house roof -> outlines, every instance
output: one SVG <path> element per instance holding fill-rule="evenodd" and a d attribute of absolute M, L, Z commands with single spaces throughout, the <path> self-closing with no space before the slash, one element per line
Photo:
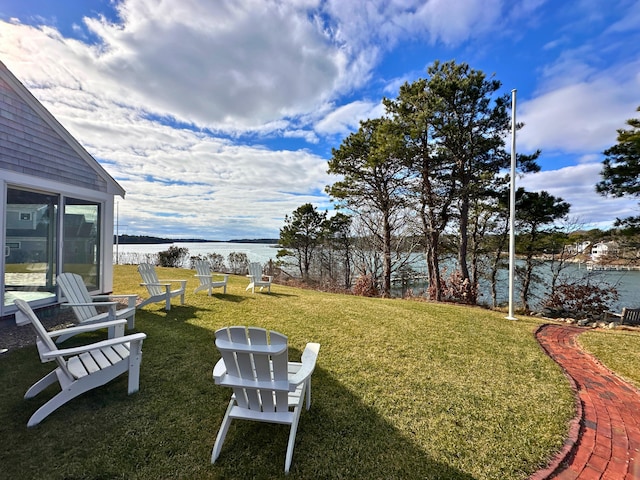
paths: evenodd
<path fill-rule="evenodd" d="M 0 77 L 15 93 L 24 102 L 66 143 L 86 164 L 94 170 L 99 177 L 103 179 L 107 186 L 107 193 L 124 197 L 125 191 L 122 187 L 87 151 L 56 119 L 12 73 L 0 60 Z"/>

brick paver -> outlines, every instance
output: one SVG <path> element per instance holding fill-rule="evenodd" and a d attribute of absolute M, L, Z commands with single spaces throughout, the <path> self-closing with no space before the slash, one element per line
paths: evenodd
<path fill-rule="evenodd" d="M 530 480 L 556 479 L 561 480 L 640 480 L 640 392 L 607 369 L 593 357 L 581 349 L 575 338 L 586 329 L 573 326 L 548 324 L 541 326 L 536 332 L 536 337 L 543 349 L 561 366 L 571 382 L 576 396 L 577 415 L 570 428 L 569 436 L 564 447 L 546 469 L 539 471 Z"/>

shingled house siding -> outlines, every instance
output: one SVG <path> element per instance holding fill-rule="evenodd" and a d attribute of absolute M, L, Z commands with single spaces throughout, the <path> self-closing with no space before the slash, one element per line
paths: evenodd
<path fill-rule="evenodd" d="M 81 187 L 105 193 L 108 187 L 106 181 L 55 131 L 0 78 L 0 168 Z"/>

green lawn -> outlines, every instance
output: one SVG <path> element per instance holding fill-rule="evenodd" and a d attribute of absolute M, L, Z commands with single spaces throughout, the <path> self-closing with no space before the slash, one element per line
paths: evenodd
<path fill-rule="evenodd" d="M 639 332 L 622 329 L 615 330 L 604 330 L 590 331 L 581 335 L 577 339 L 583 347 L 600 359 L 603 364 L 640 389 L 640 336 Z"/>
<path fill-rule="evenodd" d="M 31 430 L 25 426 L 30 415 L 56 390 L 54 386 L 30 401 L 21 398 L 28 387 L 52 368 L 52 364 L 41 364 L 33 346 L 0 356 L 0 438 L 0 464 L 4 478 L 78 479 L 82 478 L 183 479 L 282 478 L 288 431 L 286 426 L 241 422 L 233 423 L 216 466 L 210 464 L 211 450 L 231 392 L 214 384 L 210 373 L 219 356 L 213 343 L 215 329 L 229 325 L 254 325 L 279 331 L 289 336 L 291 358 L 297 360 L 307 341 L 322 343 L 314 378 L 312 410 L 302 412 L 289 479 L 524 479 L 540 467 L 562 446 L 575 405 L 567 381 L 556 364 L 543 353 L 532 335 L 540 321 L 524 318 L 516 322 L 505 320 L 503 314 L 482 309 L 414 301 L 362 298 L 273 285 L 272 295 L 246 292 L 247 278 L 231 277 L 227 295 L 191 294 L 197 283 L 191 270 L 159 269 L 161 278 L 190 278 L 186 304 L 165 312 L 161 303 L 145 307 L 136 314 L 136 329 L 148 333 L 143 346 L 140 392 L 127 397 L 125 377 L 71 401 Z M 115 266 L 115 293 L 137 292 L 146 298 L 134 266 Z M 103 338 L 97 334 L 79 340 Z"/>

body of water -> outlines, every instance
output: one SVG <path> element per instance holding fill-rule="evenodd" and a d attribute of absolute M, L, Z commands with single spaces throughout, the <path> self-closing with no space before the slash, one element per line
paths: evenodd
<path fill-rule="evenodd" d="M 278 249 L 276 245 L 269 244 L 224 242 L 176 242 L 171 244 L 121 244 L 117 246 L 114 245 L 114 262 L 117 259 L 123 263 L 127 263 L 127 257 L 135 257 L 146 254 L 156 254 L 162 251 L 166 251 L 172 246 L 188 249 L 190 256 L 205 255 L 212 253 L 220 254 L 226 261 L 230 253 L 243 253 L 247 255 L 249 262 L 256 262 L 267 263 L 270 259 L 275 260 Z"/>
<path fill-rule="evenodd" d="M 191 256 L 204 255 L 211 253 L 220 254 L 226 260 L 229 254 L 233 252 L 247 254 L 248 261 L 266 263 L 270 260 L 275 260 L 278 249 L 276 245 L 270 244 L 223 242 L 182 243 L 178 242 L 170 244 L 121 244 L 114 248 L 114 259 L 119 258 L 120 263 L 138 263 L 140 255 L 149 254 L 156 254 L 167 249 L 171 246 L 187 248 Z M 611 305 L 611 310 L 619 312 L 623 307 L 640 308 L 640 271 L 597 271 L 587 272 L 585 265 L 569 264 L 562 275 L 578 278 L 588 274 L 594 283 L 604 282 L 617 289 L 620 298 L 615 304 Z M 499 282 L 498 301 L 505 304 L 508 300 L 508 273 L 506 270 L 500 275 Z M 481 282 L 481 303 L 489 304 L 491 299 L 488 287 Z M 414 292 L 418 293 L 425 285 L 413 285 Z M 544 264 L 538 271 L 543 276 L 547 275 Z M 519 303 L 519 295 L 516 281 L 515 303 Z M 543 293 L 534 289 L 533 295 Z M 415 269 L 420 270 L 420 266 L 414 266 Z M 126 261 L 128 257 L 134 261 Z"/>

